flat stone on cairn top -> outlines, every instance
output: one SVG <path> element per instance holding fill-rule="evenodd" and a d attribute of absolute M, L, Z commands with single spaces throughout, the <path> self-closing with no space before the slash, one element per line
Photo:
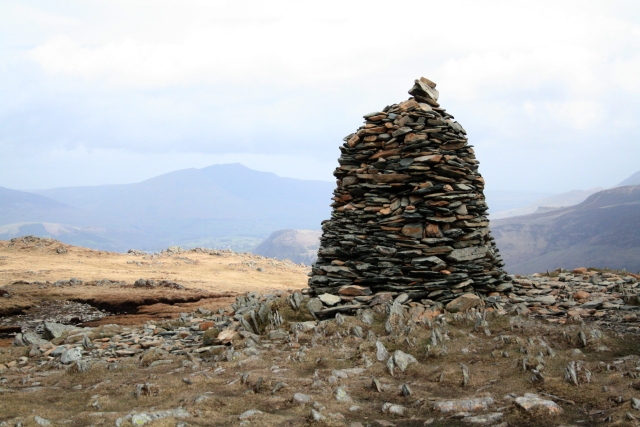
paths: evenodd
<path fill-rule="evenodd" d="M 345 137 L 334 175 L 337 179 L 331 219 L 322 222 L 323 233 L 317 260 L 313 265 L 309 285 L 315 294 L 338 294 L 343 287 L 356 285 L 374 293 L 385 292 L 405 292 L 413 300 L 427 298 L 445 303 L 464 293 L 472 292 L 483 296 L 495 290 L 506 278 L 502 261 L 490 232 L 486 213 L 488 209 L 483 192 L 485 183 L 478 171 L 478 162 L 464 130 L 438 103 L 439 93 L 434 82 L 423 77 L 417 80 L 409 91 L 410 99 L 364 116 L 365 122 L 356 132 Z"/>

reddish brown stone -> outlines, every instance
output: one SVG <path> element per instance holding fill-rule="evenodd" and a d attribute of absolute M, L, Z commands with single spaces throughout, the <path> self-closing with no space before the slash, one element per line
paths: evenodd
<path fill-rule="evenodd" d="M 371 295 L 372 291 L 368 288 L 356 285 L 348 285 L 343 287 L 337 292 L 342 296 L 349 296 L 353 297 L 358 296 L 364 296 Z"/>
<path fill-rule="evenodd" d="M 422 225 L 417 223 L 415 224 L 408 224 L 402 227 L 401 232 L 401 234 L 408 237 L 421 238 L 422 238 L 424 229 Z"/>
<path fill-rule="evenodd" d="M 438 224 L 429 224 L 426 228 L 425 232 L 425 236 L 431 238 L 440 238 L 442 237 L 442 233 Z"/>
<path fill-rule="evenodd" d="M 589 298 L 590 298 L 591 294 L 583 290 L 579 290 L 573 294 L 573 298 L 577 300 L 585 300 Z"/>
<path fill-rule="evenodd" d="M 205 331 L 214 326 L 214 322 L 212 321 L 205 321 L 201 323 L 200 322 L 199 327 L 200 331 Z"/>

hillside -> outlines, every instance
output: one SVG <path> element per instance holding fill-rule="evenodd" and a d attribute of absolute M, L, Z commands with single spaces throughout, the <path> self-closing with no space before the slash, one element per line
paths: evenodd
<path fill-rule="evenodd" d="M 490 217 L 493 221 L 494 220 L 510 217 L 526 215 L 535 213 L 539 210 L 548 210 L 576 205 L 584 201 L 591 195 L 603 190 L 603 188 L 596 188 L 588 190 L 574 190 L 559 194 L 544 197 L 523 206 L 519 205 L 518 207 L 499 211 L 494 209 Z"/>
<path fill-rule="evenodd" d="M 42 221 L 57 222 L 62 219 L 75 216 L 79 211 L 66 204 L 42 195 L 0 187 L 0 225 L 4 225 L 13 223 Z"/>
<path fill-rule="evenodd" d="M 584 266 L 603 267 L 633 271 L 640 270 L 640 186 L 623 186 L 599 192 L 591 196 L 581 204 L 553 211 L 497 220 L 492 222 L 492 232 L 510 273 L 525 274 L 559 268 L 574 268 Z"/>
<path fill-rule="evenodd" d="M 3 238 L 26 234 L 50 235 L 68 243 L 83 244 L 94 248 L 123 251 L 133 247 L 146 250 L 155 250 L 172 245 L 191 246 L 223 246 L 238 250 L 251 250 L 274 230 L 287 228 L 306 229 L 318 228 L 321 221 L 329 216 L 329 205 L 334 183 L 278 177 L 272 173 L 255 171 L 238 164 L 226 164 L 197 169 L 188 169 L 176 171 L 133 184 L 57 188 L 46 190 L 38 190 L 36 194 L 17 192 L 26 200 L 32 200 L 31 205 L 19 202 L 17 196 L 2 205 L 10 214 L 0 216 L 0 226 L 7 226 Z M 77 232 L 41 233 L 47 227 L 45 223 L 56 223 L 58 230 L 83 230 L 83 240 L 77 240 Z M 47 208 L 32 208 L 36 200 L 44 207 L 45 201 L 51 205 Z M 29 233 L 23 233 L 22 228 L 26 222 L 32 222 Z"/>
<path fill-rule="evenodd" d="M 290 229 L 275 231 L 253 251 L 253 253 L 273 258 L 284 259 L 288 259 L 294 262 L 310 265 L 316 260 L 321 232 L 313 230 L 295 230 Z"/>
<path fill-rule="evenodd" d="M 640 171 L 639 171 L 634 174 L 617 185 L 619 186 L 640 185 Z"/>

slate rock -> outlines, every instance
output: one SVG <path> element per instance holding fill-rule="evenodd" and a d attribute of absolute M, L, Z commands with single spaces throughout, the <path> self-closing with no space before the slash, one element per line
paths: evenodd
<path fill-rule="evenodd" d="M 79 348 L 75 347 L 71 347 L 73 348 L 66 349 L 61 355 L 61 363 L 66 364 L 70 364 L 77 361 L 81 359 L 82 355 L 82 351 Z"/>
<path fill-rule="evenodd" d="M 396 350 L 393 355 L 393 359 L 394 363 L 401 371 L 401 372 L 405 372 L 406 368 L 413 363 L 417 363 L 417 359 L 415 357 L 400 350 Z"/>
<path fill-rule="evenodd" d="M 526 393 L 521 397 L 517 397 L 514 402 L 521 408 L 528 412 L 529 412 L 535 409 L 540 409 L 545 411 L 549 415 L 558 415 L 564 413 L 563 409 L 557 404 L 550 400 L 546 400 L 541 398 L 536 394 L 530 393 Z"/>
<path fill-rule="evenodd" d="M 318 297 L 323 304 L 331 307 L 335 305 L 341 301 L 341 298 L 335 295 L 334 295 L 327 293 L 323 294 Z"/>
<path fill-rule="evenodd" d="M 348 394 L 345 388 L 341 386 L 340 386 L 336 388 L 335 396 L 337 401 L 342 403 L 351 402 L 352 402 L 352 399 Z"/>
<path fill-rule="evenodd" d="M 377 360 L 382 362 L 386 361 L 389 357 L 389 354 L 386 348 L 383 343 L 378 340 L 377 340 L 375 344 L 376 346 L 376 356 Z"/>
<path fill-rule="evenodd" d="M 449 302 L 445 307 L 447 311 L 455 313 L 465 311 L 478 306 L 482 304 L 481 298 L 474 294 L 466 293 Z"/>
<path fill-rule="evenodd" d="M 322 302 L 319 298 L 312 298 L 307 302 L 306 306 L 307 310 L 308 310 L 313 313 L 317 312 L 323 309 L 325 307 L 324 306 Z"/>

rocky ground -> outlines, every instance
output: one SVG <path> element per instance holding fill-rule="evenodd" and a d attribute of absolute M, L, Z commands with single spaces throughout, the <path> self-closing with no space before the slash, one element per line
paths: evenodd
<path fill-rule="evenodd" d="M 66 325 L 43 318 L 38 326 L 31 322 L 0 354 L 0 423 L 7 425 L 158 425 L 308 425 L 367 426 L 477 425 L 510 426 L 533 425 L 637 425 L 640 414 L 640 364 L 636 298 L 637 276 L 585 270 L 513 278 L 500 291 L 483 299 L 464 293 L 445 306 L 433 300 L 407 301 L 407 294 L 380 293 L 372 296 L 357 288 L 344 289 L 341 297 L 325 295 L 313 297 L 302 292 L 251 293 L 237 297 L 233 304 L 213 310 L 198 308 L 172 319 L 147 320 L 139 325 L 102 324 L 92 327 Z"/>

